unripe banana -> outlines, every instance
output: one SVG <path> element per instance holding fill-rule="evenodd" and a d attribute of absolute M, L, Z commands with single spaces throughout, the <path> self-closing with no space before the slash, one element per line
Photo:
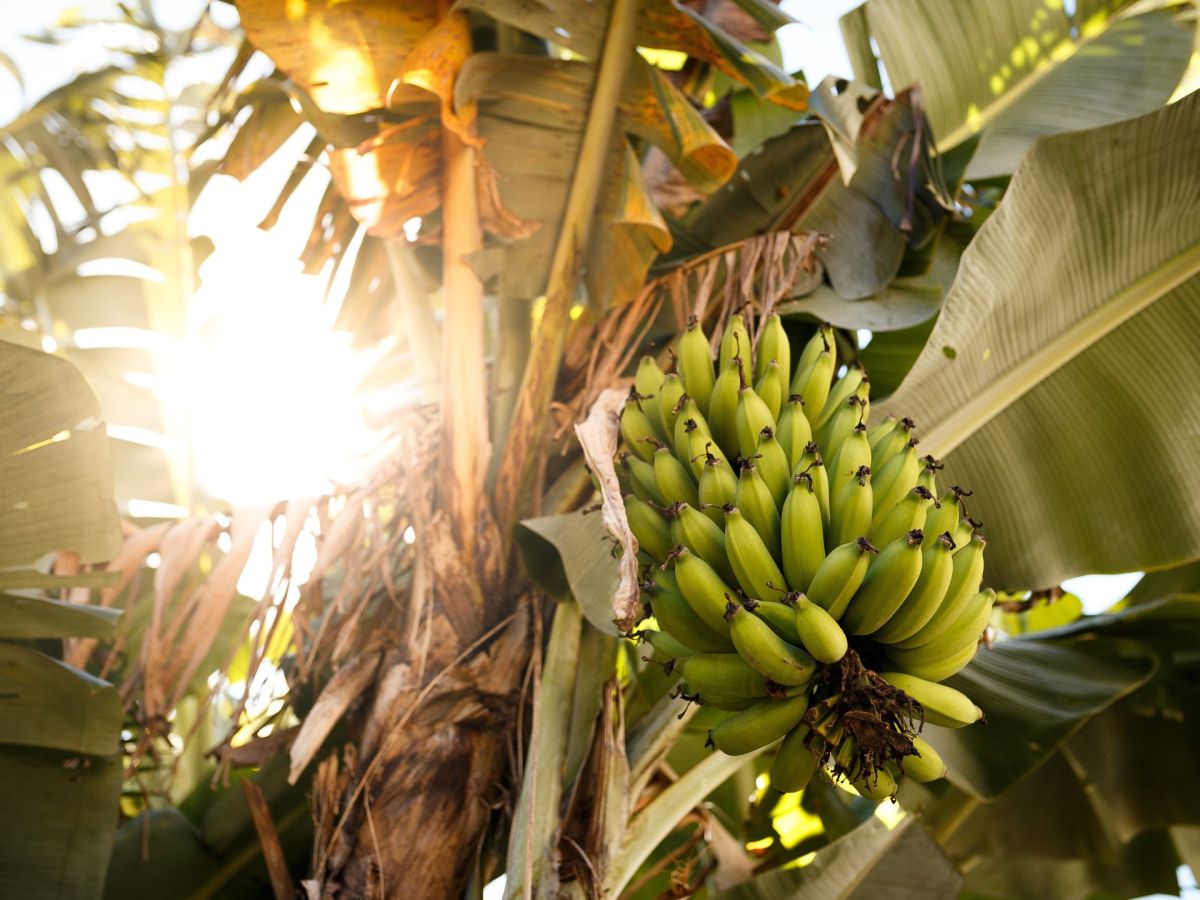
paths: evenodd
<path fill-rule="evenodd" d="M 697 489 L 689 468 L 664 445 L 659 447 L 655 452 L 653 462 L 656 482 L 663 496 L 695 506 L 699 504 Z"/>
<path fill-rule="evenodd" d="M 904 446 L 901 451 L 885 463 L 873 463 L 873 506 L 872 529 L 877 528 L 891 508 L 901 501 L 916 484 L 917 477 L 920 471 L 920 461 L 915 446 L 911 443 Z"/>
<path fill-rule="evenodd" d="M 819 758 L 805 745 L 811 731 L 802 722 L 787 734 L 780 746 L 770 771 L 770 784 L 777 790 L 784 793 L 790 793 L 802 790 L 807 787 L 819 764 Z"/>
<path fill-rule="evenodd" d="M 990 620 L 996 596 L 995 591 L 989 588 L 976 593 L 956 620 L 943 633 L 932 639 L 914 638 L 911 643 L 906 641 L 902 649 L 929 649 L 932 653 L 950 656 L 968 645 L 974 645 L 978 643 Z"/>
<path fill-rule="evenodd" d="M 814 430 L 818 429 L 830 420 L 835 413 L 855 394 L 865 378 L 865 372 L 861 365 L 851 364 L 844 375 L 834 383 L 829 393 L 823 410 L 814 423 Z M 806 409 L 808 405 L 806 397 Z"/>
<path fill-rule="evenodd" d="M 934 748 L 922 737 L 915 735 L 912 740 L 916 754 L 904 756 L 901 761 L 901 769 L 905 776 L 911 778 L 915 781 L 925 783 L 935 781 L 944 777 L 947 771 L 944 761 Z"/>
<path fill-rule="evenodd" d="M 729 636 L 730 628 L 725 618 L 726 594 L 731 594 L 733 590 L 708 563 L 682 545 L 678 545 L 668 552 L 669 561 L 673 562 L 675 576 L 679 592 L 697 615 L 710 629 L 722 636 Z"/>
<path fill-rule="evenodd" d="M 850 603 L 841 621 L 846 630 L 853 634 L 870 634 L 887 622 L 905 600 L 918 580 L 922 563 L 921 545 L 923 541 L 923 532 L 914 529 L 904 537 L 885 546 L 869 567 L 862 585 Z"/>
<path fill-rule="evenodd" d="M 818 421 L 825 407 L 831 390 L 836 364 L 831 328 L 822 325 L 806 345 L 797 364 L 791 387 L 791 393 L 798 394 L 803 398 L 805 414 L 811 425 Z"/>
<path fill-rule="evenodd" d="M 672 519 L 670 528 L 673 545 L 683 545 L 706 562 L 727 582 L 733 583 L 735 576 L 727 558 L 725 536 L 722 529 L 701 512 L 685 503 L 675 503 L 667 510 Z"/>
<path fill-rule="evenodd" d="M 710 707 L 717 710 L 738 712 L 748 709 L 764 699 L 760 696 L 751 697 L 747 696 L 741 697 L 724 695 L 711 692 L 705 692 L 685 697 L 705 707 Z"/>
<path fill-rule="evenodd" d="M 735 505 L 741 510 L 744 517 L 759 534 L 771 555 L 778 559 L 781 554 L 781 528 L 780 515 L 773 496 L 754 463 L 749 461 L 744 461 L 738 480 L 737 491 L 735 497 Z"/>
<path fill-rule="evenodd" d="M 963 693 L 953 688 L 902 672 L 884 672 L 879 675 L 887 682 L 902 691 L 923 707 L 926 723 L 943 727 L 956 728 L 967 726 L 981 719 L 983 712 Z"/>
<path fill-rule="evenodd" d="M 956 543 L 960 548 L 968 545 L 977 527 L 975 522 L 968 517 L 964 517 L 957 526 L 954 532 L 954 536 Z"/>
<path fill-rule="evenodd" d="M 776 423 L 767 406 L 752 388 L 745 386 L 740 389 L 738 405 L 735 411 L 735 423 L 739 455 L 749 459 L 756 450 L 759 435 L 763 428 L 774 428 Z"/>
<path fill-rule="evenodd" d="M 787 455 L 789 471 L 794 472 L 805 451 L 805 446 L 812 441 L 811 427 L 804 412 L 803 401 L 799 394 L 793 394 L 786 401 L 779 417 L 776 437 Z"/>
<path fill-rule="evenodd" d="M 896 644 L 899 648 L 911 648 L 928 643 L 942 634 L 954 624 L 979 590 L 983 574 L 983 556 L 986 540 L 980 535 L 975 535 L 966 548 L 961 548 L 953 554 L 951 579 L 943 602 L 927 623 L 911 637 Z"/>
<path fill-rule="evenodd" d="M 620 454 L 620 461 L 625 471 L 627 481 L 633 493 L 640 499 L 659 506 L 665 505 L 654 477 L 653 465 L 630 453 L 624 452 Z"/>
<path fill-rule="evenodd" d="M 753 608 L 752 612 L 763 620 L 784 640 L 795 645 L 799 646 L 802 641 L 796 627 L 796 617 L 793 609 L 782 602 L 776 601 L 757 601 L 757 605 Z"/>
<path fill-rule="evenodd" d="M 893 422 L 891 428 L 884 432 L 878 434 L 870 441 L 873 457 L 876 462 L 876 466 L 880 467 L 900 452 L 915 439 L 911 433 L 915 426 L 912 419 L 905 417 Z"/>
<path fill-rule="evenodd" d="M 831 498 L 830 523 L 826 538 L 826 546 L 831 549 L 868 533 L 871 518 L 872 500 L 871 470 L 866 466 L 862 466 L 856 473 L 855 478 L 846 484 Z"/>
<path fill-rule="evenodd" d="M 785 378 L 776 362 L 772 360 L 767 365 L 766 370 L 761 377 L 755 383 L 755 391 L 770 411 L 773 422 L 777 420 L 784 400 L 787 395 L 787 387 Z"/>
<path fill-rule="evenodd" d="M 630 528 L 640 547 L 660 561 L 665 560 L 673 545 L 670 535 L 670 528 L 662 515 L 643 500 L 629 493 L 624 498 L 625 512 Z"/>
<path fill-rule="evenodd" d="M 781 525 L 782 567 L 787 583 L 791 589 L 801 591 L 807 590 L 816 572 L 825 558 L 825 544 L 821 509 L 813 485 L 812 477 L 806 472 L 796 477 L 795 483 L 785 500 L 780 520 Z"/>
<path fill-rule="evenodd" d="M 766 697 L 777 690 L 768 678 L 748 664 L 737 652 L 725 653 L 703 653 L 680 660 L 675 668 L 687 686 L 703 696 L 707 693 L 727 697 Z"/>
<path fill-rule="evenodd" d="M 727 461 L 714 455 L 710 455 L 705 458 L 705 465 L 699 479 L 698 496 L 702 510 L 714 523 L 723 529 L 724 517 L 722 507 L 735 502 L 738 480 Z"/>
<path fill-rule="evenodd" d="M 739 313 L 731 316 L 723 334 L 719 350 L 719 367 L 721 371 L 727 370 L 735 356 L 740 356 L 745 363 L 749 364 L 752 358 L 752 347 L 743 316 Z"/>
<path fill-rule="evenodd" d="M 925 455 L 922 459 L 924 465 L 916 483 L 926 488 L 933 496 L 937 497 L 936 476 L 936 472 L 944 468 L 941 462 L 930 455 Z"/>
<path fill-rule="evenodd" d="M 661 427 L 661 420 L 658 403 L 658 394 L 661 389 L 665 374 L 654 357 L 648 354 L 641 358 L 635 377 L 634 388 L 638 394 L 643 397 L 642 408 L 646 416 L 656 431 Z M 659 432 L 658 437 L 663 438 L 665 434 Z"/>
<path fill-rule="evenodd" d="M 890 663 L 899 670 L 930 681 L 941 681 L 957 673 L 973 659 L 978 649 L 978 639 L 947 654 L 940 651 L 936 643 L 913 649 L 898 649 L 894 645 L 886 647 L 885 654 Z"/>
<path fill-rule="evenodd" d="M 786 453 L 771 428 L 764 428 L 760 433 L 755 455 L 757 467 L 773 498 L 777 508 L 781 507 L 786 497 L 791 481 L 791 472 Z"/>
<path fill-rule="evenodd" d="M 773 314 L 764 321 L 759 337 L 758 350 L 756 356 L 755 374 L 756 380 L 762 378 L 770 362 L 774 360 L 786 379 L 791 374 L 791 354 L 790 343 L 781 318 L 778 314 Z"/>
<path fill-rule="evenodd" d="M 793 470 L 793 477 L 806 473 L 811 477 L 813 490 L 817 497 L 822 513 L 823 524 L 827 529 L 830 519 L 830 502 L 831 496 L 827 469 L 825 468 L 823 458 L 815 442 L 811 442 L 804 447 L 804 454 Z"/>
<path fill-rule="evenodd" d="M 899 421 L 896 416 L 888 414 L 883 420 L 868 428 L 867 436 L 874 457 L 878 455 L 876 449 L 880 441 L 892 433 L 898 426 Z"/>
<path fill-rule="evenodd" d="M 675 588 L 658 582 L 656 572 L 656 581 L 643 585 L 643 590 L 649 594 L 651 610 L 661 629 L 695 651 L 704 652 L 729 652 L 734 649 L 728 636 L 723 636 L 707 626 Z"/>
<path fill-rule="evenodd" d="M 659 390 L 658 399 L 658 406 L 662 433 L 668 440 L 673 437 L 675 421 L 675 410 L 678 403 L 685 392 L 682 380 L 677 373 L 672 372 L 666 375 Z"/>
<path fill-rule="evenodd" d="M 691 445 L 690 431 L 698 427 L 707 435 L 709 428 L 695 401 L 689 394 L 685 393 L 677 404 L 675 412 L 675 423 L 671 443 L 676 455 L 683 461 L 689 461 L 691 456 L 690 449 Z M 693 423 L 691 427 L 687 426 L 689 421 Z"/>
<path fill-rule="evenodd" d="M 806 593 L 808 599 L 824 608 L 835 620 L 842 616 L 851 599 L 864 580 L 870 561 L 870 554 L 879 552 L 864 536 L 837 547 L 828 555 L 815 574 Z"/>
<path fill-rule="evenodd" d="M 933 497 L 924 487 L 917 485 L 898 502 L 887 511 L 878 525 L 870 529 L 873 539 L 881 544 L 894 542 L 913 529 L 925 530 L 925 524 L 928 510 L 933 501 Z"/>
<path fill-rule="evenodd" d="M 741 359 L 737 359 L 729 366 L 723 368 L 716 380 L 710 399 L 707 416 L 714 439 L 727 456 L 738 456 L 738 447 L 735 415 L 738 403 L 741 384 L 739 363 Z"/>
<path fill-rule="evenodd" d="M 708 340 L 700 326 L 698 319 L 693 316 L 679 342 L 679 370 L 687 393 L 692 396 L 702 413 L 707 411 L 715 380 L 711 353 Z"/>
<path fill-rule="evenodd" d="M 652 649 L 652 655 L 655 660 L 663 663 L 696 655 L 696 650 L 687 646 L 665 631 L 649 629 L 643 629 L 636 634 L 642 640 L 650 645 Z"/>
<path fill-rule="evenodd" d="M 694 477 L 699 480 L 702 474 L 709 456 L 713 456 L 727 463 L 725 456 L 706 429 L 692 420 L 685 423 L 685 428 L 689 443 L 687 458 Z"/>
<path fill-rule="evenodd" d="M 830 325 L 822 322 L 810 339 L 806 342 L 796 363 L 795 370 L 795 375 L 798 379 L 818 358 L 824 352 L 831 353 L 835 352 L 833 329 Z M 832 382 L 832 371 L 830 379 Z"/>
<path fill-rule="evenodd" d="M 725 511 L 725 525 L 726 551 L 738 583 L 747 595 L 754 598 L 766 598 L 772 595 L 772 585 L 781 588 L 786 584 L 784 576 L 777 564 L 771 550 L 754 526 L 749 523 L 736 506 L 726 506 Z"/>
<path fill-rule="evenodd" d="M 835 497 L 842 487 L 858 476 L 859 469 L 872 466 L 870 447 L 866 437 L 866 429 L 864 425 L 858 424 L 838 447 L 828 467 L 831 494 Z M 873 495 L 878 489 L 877 478 L 873 473 L 872 478 Z"/>
<path fill-rule="evenodd" d="M 930 533 L 941 534 L 946 531 L 953 537 L 958 525 L 960 516 L 959 507 L 959 489 L 957 485 L 941 495 L 933 505 L 927 508 L 927 515 L 924 530 Z"/>
<path fill-rule="evenodd" d="M 778 684 L 788 686 L 807 684 L 815 672 L 815 662 L 807 652 L 784 641 L 761 619 L 755 616 L 740 604 L 730 601 L 727 606 L 727 615 L 730 622 L 731 636 L 739 654 L 754 668 Z"/>
<path fill-rule="evenodd" d="M 861 775 L 851 780 L 853 786 L 864 797 L 877 803 L 890 799 L 894 796 L 897 790 L 897 784 L 894 777 L 885 768 L 877 768 L 869 775 Z"/>
<path fill-rule="evenodd" d="M 632 393 L 625 403 L 620 422 L 620 433 L 630 450 L 647 463 L 653 459 L 654 447 L 647 439 L 656 438 L 656 431 L 640 405 L 639 397 Z"/>
<path fill-rule="evenodd" d="M 948 533 L 944 532 L 933 541 L 925 541 L 922 551 L 921 574 L 912 590 L 899 609 L 885 625 L 870 636 L 876 641 L 883 643 L 896 643 L 909 638 L 922 628 L 936 612 L 945 597 L 952 574 L 954 544 Z"/>
<path fill-rule="evenodd" d="M 822 449 L 826 459 L 831 459 L 847 436 L 860 424 L 866 421 L 863 405 L 858 395 L 853 395 L 841 404 L 825 423 L 815 428 L 816 441 Z"/>
<path fill-rule="evenodd" d="M 819 662 L 830 664 L 839 661 L 845 654 L 848 648 L 848 643 L 846 635 L 842 628 L 824 608 L 812 602 L 803 593 L 797 593 L 790 596 L 794 606 L 795 626 L 804 649 Z"/>
<path fill-rule="evenodd" d="M 709 741 L 718 749 L 727 755 L 736 756 L 753 752 L 778 740 L 798 725 L 807 710 L 808 700 L 807 695 L 803 694 L 799 696 L 780 700 L 767 699 L 723 721 L 709 732 Z"/>

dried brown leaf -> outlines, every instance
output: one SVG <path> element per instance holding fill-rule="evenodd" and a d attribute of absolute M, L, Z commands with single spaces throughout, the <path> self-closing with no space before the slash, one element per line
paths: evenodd
<path fill-rule="evenodd" d="M 325 686 L 313 707 L 305 717 L 300 730 L 290 748 L 289 783 L 294 784 L 333 728 L 353 702 L 360 696 L 374 677 L 382 655 L 379 651 L 360 656 L 336 672 Z"/>

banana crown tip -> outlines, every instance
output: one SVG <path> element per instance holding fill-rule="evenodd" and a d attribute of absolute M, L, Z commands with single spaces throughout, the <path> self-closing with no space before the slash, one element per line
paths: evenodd
<path fill-rule="evenodd" d="M 923 530 L 918 529 L 914 529 L 906 532 L 906 539 L 909 546 L 918 546 L 923 542 L 924 538 Z"/>

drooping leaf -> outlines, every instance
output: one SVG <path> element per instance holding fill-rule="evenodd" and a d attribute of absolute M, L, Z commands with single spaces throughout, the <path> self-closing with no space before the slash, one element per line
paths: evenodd
<path fill-rule="evenodd" d="M 1088 0 L 1077 4 L 1071 19 L 1061 5 L 1032 0 L 1014 0 L 966 5 L 950 0 L 872 0 L 865 4 L 866 31 L 876 39 L 889 79 L 897 89 L 916 83 L 921 87 L 940 149 L 951 148 L 983 130 L 984 138 L 967 172 L 970 179 L 1011 173 L 1023 152 L 1039 137 L 1098 126 L 1156 110 L 1168 100 L 1184 72 L 1192 49 L 1192 32 L 1166 4 L 1145 4 Z M 855 69 L 869 71 L 870 61 L 859 58 Z M 864 30 L 850 23 L 852 35 Z"/>
<path fill-rule="evenodd" d="M 910 415 L 921 423 L 923 446 L 946 459 L 946 481 L 974 488 L 971 511 L 995 538 L 988 549 L 988 581 L 1000 587 L 1042 587 L 1087 572 L 1120 572 L 1179 564 L 1200 555 L 1200 519 L 1190 499 L 1200 487 L 1200 464 L 1191 443 L 1200 409 L 1183 386 L 1200 379 L 1200 363 L 1188 340 L 1200 327 L 1200 168 L 1194 165 L 1195 135 L 1200 132 L 1200 95 L 1193 95 L 1158 113 L 1127 123 L 1042 140 L 1027 156 L 1001 205 L 969 247 L 928 344 L 904 383 L 879 411 Z"/>
<path fill-rule="evenodd" d="M 88 637 L 110 637 L 114 635 L 121 611 L 85 604 L 69 603 L 36 596 L 26 596 L 15 593 L 1 593 L 0 598 L 0 638 L 12 639 L 59 638 L 75 636 Z"/>
<path fill-rule="evenodd" d="M 105 561 L 116 552 L 120 536 L 108 465 L 108 445 L 95 396 L 77 370 L 66 361 L 7 342 L 0 342 L 0 397 L 4 403 L 0 423 L 0 481 L 5 487 L 5 501 L 0 512 L 0 567 L 29 565 L 48 552 L 73 551 L 85 562 Z"/>
<path fill-rule="evenodd" d="M 525 520 L 517 526 L 516 537 L 523 556 L 526 570 L 552 596 L 561 599 L 571 596 L 579 603 L 589 623 L 605 634 L 614 635 L 618 633 L 613 621 L 612 598 L 618 582 L 618 568 L 614 553 L 614 544 L 597 513 L 577 512 Z"/>

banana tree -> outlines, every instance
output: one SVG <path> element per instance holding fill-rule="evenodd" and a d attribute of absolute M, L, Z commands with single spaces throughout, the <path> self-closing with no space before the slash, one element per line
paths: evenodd
<path fill-rule="evenodd" d="M 1072 18 L 1040 8 L 917 16 L 916 4 L 873 0 L 843 22 L 859 83 L 834 78 L 810 90 L 775 64 L 771 32 L 786 20 L 770 3 L 711 4 L 703 14 L 674 0 L 538 6 L 489 0 L 458 4 L 310 4 L 299 17 L 283 2 L 240 2 L 244 35 L 277 69 L 219 105 L 214 143 L 234 133 L 222 166 L 241 175 L 255 168 L 305 120 L 316 132 L 265 224 L 314 168 L 331 174 L 302 258 L 310 269 L 349 273 L 338 321 L 382 354 L 371 384 L 405 385 L 420 402 L 386 408 L 393 430 L 375 475 L 328 497 L 133 531 L 108 569 L 122 574 L 99 603 L 125 608 L 132 663 L 108 662 L 132 717 L 127 762 L 131 774 L 172 753 L 162 726 L 215 668 L 214 703 L 241 691 L 213 751 L 223 769 L 259 769 L 242 796 L 194 794 L 175 812 L 158 805 L 124 826 L 106 892 L 152 896 L 176 865 L 208 894 L 302 887 L 312 896 L 475 896 L 500 873 L 508 896 L 687 893 L 743 897 L 955 894 L 962 885 L 993 897 L 1160 890 L 1185 848 L 1193 803 L 1153 810 L 1132 776 L 1128 730 L 1187 746 L 1189 656 L 1176 642 L 1194 617 L 1187 580 L 1150 591 L 1127 610 L 997 642 L 955 678 L 986 712 L 990 725 L 928 736 L 949 766 L 949 783 L 900 791 L 907 818 L 889 829 L 868 801 L 815 779 L 798 801 L 758 784 L 769 762 L 707 751 L 708 713 L 672 699 L 669 678 L 613 627 L 636 607 L 632 543 L 610 496 L 597 495 L 580 452 L 605 445 L 615 388 L 627 390 L 638 352 L 667 346 L 694 316 L 717 323 L 742 307 L 753 330 L 775 308 L 795 339 L 830 321 L 839 356 L 888 374 L 886 408 L 917 417 L 924 442 L 978 498 L 970 503 L 992 537 L 988 574 L 1017 617 L 1064 577 L 1091 572 L 1174 567 L 1195 558 L 1198 529 L 1185 500 L 1198 473 L 1185 446 L 1194 409 L 1171 385 L 1191 383 L 1189 296 L 1196 291 L 1199 191 L 1190 154 L 1200 127 L 1194 95 L 1159 110 L 1183 78 L 1192 40 L 1186 3 L 1076 10 Z M 275 530 L 269 595 L 239 611 L 236 580 L 264 523 Z M 1082 837 L 1042 846 L 1013 826 L 1047 790 L 1065 799 L 1048 832 Z M 1098 70 L 1120 95 L 1061 114 L 1062 97 Z M 295 851 L 303 809 L 286 785 L 311 785 L 312 853 Z M 248 708 L 249 687 L 278 672 L 286 687 L 264 711 Z M 997 86 L 965 78 L 964 47 L 995 61 Z M 311 573 L 293 573 L 293 551 L 305 533 L 317 546 Z M 1082 788 L 1102 780 L 1120 813 L 1112 822 Z M 222 661 L 218 634 L 233 619 L 246 639 Z M 105 668 L 105 643 L 77 647 L 76 665 Z M 146 590 L 133 577 L 152 553 L 160 573 Z M 148 829 L 160 842 L 147 860 L 132 850 Z M 896 93 L 882 94 L 872 35 Z"/>

